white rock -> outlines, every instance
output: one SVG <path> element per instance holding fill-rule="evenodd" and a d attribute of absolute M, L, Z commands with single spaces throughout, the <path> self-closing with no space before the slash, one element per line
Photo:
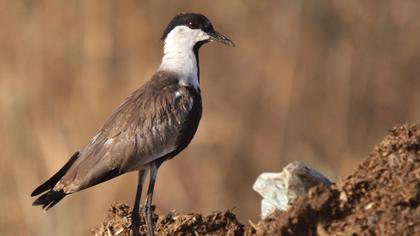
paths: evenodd
<path fill-rule="evenodd" d="M 261 204 L 261 217 L 265 218 L 276 210 L 285 211 L 289 208 L 296 198 L 308 191 L 310 187 L 323 183 L 328 186 L 332 183 L 325 177 L 317 171 L 306 166 L 302 163 L 296 161 L 289 164 L 279 173 L 262 173 L 257 179 L 252 188 L 263 197 Z"/>

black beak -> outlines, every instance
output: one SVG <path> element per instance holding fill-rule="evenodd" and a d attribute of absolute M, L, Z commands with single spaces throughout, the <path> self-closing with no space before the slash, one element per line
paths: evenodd
<path fill-rule="evenodd" d="M 232 41 L 228 38 L 220 33 L 214 31 L 209 33 L 208 33 L 210 37 L 210 41 L 214 41 L 222 43 L 229 46 L 234 47 L 235 45 L 233 41 Z"/>

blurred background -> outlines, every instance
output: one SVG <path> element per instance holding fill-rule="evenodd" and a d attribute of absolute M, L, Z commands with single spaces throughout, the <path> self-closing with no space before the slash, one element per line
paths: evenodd
<path fill-rule="evenodd" d="M 31 191 L 58 170 L 76 150 L 85 144 L 126 96 L 150 78 L 159 65 L 162 52 L 160 38 L 163 30 L 172 17 L 179 12 L 201 12 L 211 19 L 216 29 L 233 39 L 237 46 L 233 48 L 212 44 L 204 46 L 200 53 L 202 90 L 204 112 L 200 127 L 190 146 L 176 158 L 164 164 L 159 172 L 154 202 L 160 215 L 175 209 L 182 213 L 199 212 L 204 214 L 233 207 L 241 222 L 259 221 L 260 197 L 250 189 L 260 172 L 279 171 L 289 162 L 299 160 L 317 169 L 335 181 L 350 174 L 394 124 L 420 121 L 420 3 L 416 0 L 347 1 L 305 0 L 230 1 L 96 0 L 89 1 L 23 0 L 0 0 L 0 235 L 89 235 L 89 230 L 99 225 L 105 218 L 108 205 L 115 201 L 133 203 L 137 179 L 136 173 L 131 173 L 66 198 L 47 213 L 32 205 Z"/>

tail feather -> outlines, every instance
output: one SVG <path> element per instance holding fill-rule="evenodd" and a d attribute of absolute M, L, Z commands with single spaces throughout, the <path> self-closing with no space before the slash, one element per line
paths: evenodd
<path fill-rule="evenodd" d="M 65 174 L 68 170 L 73 164 L 77 159 L 79 155 L 79 152 L 76 152 L 64 166 L 54 175 L 44 183 L 36 188 L 31 194 L 31 196 L 35 196 L 40 194 L 44 192 L 53 188 L 56 184 Z M 37 200 L 41 198 L 42 196 L 41 197 L 37 199 Z M 43 197 L 45 195 L 44 193 Z"/>
<path fill-rule="evenodd" d="M 57 191 L 51 190 L 39 197 L 34 201 L 32 205 L 36 206 L 37 205 L 42 205 L 42 208 L 46 210 L 47 210 L 54 206 L 55 205 L 67 195 L 63 190 Z"/>

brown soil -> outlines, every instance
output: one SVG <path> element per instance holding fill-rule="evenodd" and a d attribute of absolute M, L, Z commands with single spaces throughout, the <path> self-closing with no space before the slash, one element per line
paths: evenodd
<path fill-rule="evenodd" d="M 175 212 L 171 212 L 165 216 L 154 215 L 155 227 L 155 232 L 159 235 L 239 235 L 243 235 L 244 231 L 244 226 L 240 223 L 238 221 L 233 213 L 229 210 L 223 212 L 219 211 L 206 216 L 194 213 L 181 215 Z M 108 213 L 107 220 L 98 228 L 92 231 L 94 235 L 103 236 L 115 235 L 124 236 L 130 236 L 131 212 L 131 208 L 124 204 L 115 203 L 111 205 Z M 142 215 L 140 231 L 142 235 L 147 235 L 147 231 L 143 216 Z"/>
<path fill-rule="evenodd" d="M 305 235 L 420 235 L 420 124 L 415 125 L 405 125 L 393 128 L 381 143 L 377 145 L 367 159 L 361 163 L 356 171 L 345 179 L 330 187 L 318 186 L 311 189 L 307 195 L 299 198 L 287 212 L 279 212 L 253 226 L 247 225 L 241 225 L 231 211 L 217 212 L 207 216 L 195 214 L 180 215 L 174 212 L 164 216 L 155 216 L 156 224 L 156 232 L 161 235 Z M 94 235 L 129 235 L 130 217 L 130 208 L 125 205 L 119 204 L 111 206 L 108 218 L 99 228 L 94 230 Z M 146 233 L 144 223 L 141 228 L 142 233 Z"/>

